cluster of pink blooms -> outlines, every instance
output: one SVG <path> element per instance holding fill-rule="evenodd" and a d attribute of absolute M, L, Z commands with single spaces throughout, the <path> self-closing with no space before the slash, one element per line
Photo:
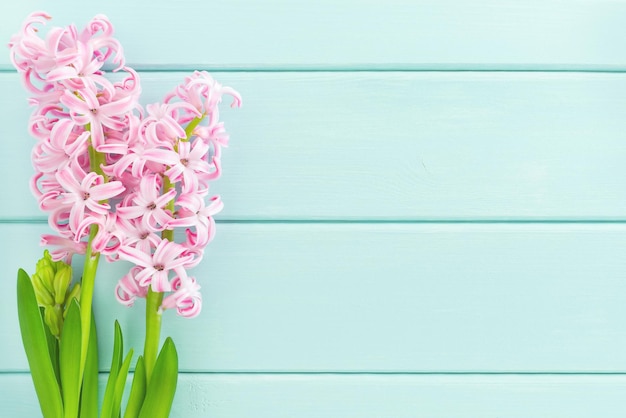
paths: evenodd
<path fill-rule="evenodd" d="M 205 247 L 214 236 L 215 226 L 213 216 L 223 208 L 219 196 L 209 196 L 209 183 L 220 175 L 221 148 L 227 145 L 228 136 L 219 120 L 218 105 L 225 94 L 233 97 L 232 107 L 241 105 L 241 98 L 237 92 L 218 83 L 206 72 L 195 72 L 165 97 L 163 103 L 148 104 L 144 110 L 138 103 L 141 91 L 138 73 L 125 65 L 122 47 L 114 37 L 112 24 L 103 15 L 95 16 L 81 32 L 74 26 L 50 28 L 44 39 L 38 35 L 38 27 L 51 17 L 44 13 L 34 13 L 28 17 L 19 33 L 10 40 L 11 58 L 31 96 L 29 101 L 35 108 L 29 123 L 29 132 L 38 140 L 31 155 L 36 172 L 31 184 L 41 209 L 49 213 L 49 224 L 55 233 L 42 236 L 42 243 L 53 247 L 53 259 L 71 261 L 72 254 L 85 254 L 91 230 L 97 225 L 97 235 L 92 238 L 92 251 L 102 254 L 109 261 L 126 260 L 136 264 L 117 284 L 116 296 L 120 302 L 130 306 L 137 297 L 145 297 L 150 285 L 155 292 L 167 292 L 161 309 L 176 308 L 180 315 L 191 317 L 199 314 L 202 299 L 197 281 L 186 272 L 200 262 Z M 104 64 L 112 66 L 125 77 L 114 83 L 105 77 Z M 162 238 L 162 230 L 183 230 L 179 243 Z"/>

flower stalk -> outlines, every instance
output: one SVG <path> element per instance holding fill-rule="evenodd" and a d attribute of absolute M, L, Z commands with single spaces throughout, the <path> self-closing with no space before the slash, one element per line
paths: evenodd
<path fill-rule="evenodd" d="M 160 339 L 162 316 L 161 306 L 163 301 L 164 293 L 153 290 L 150 285 L 146 298 L 146 331 L 144 347 L 144 356 L 146 379 L 146 385 L 150 382 L 156 362 L 160 344 Z M 163 195 L 175 188 L 167 176 L 163 176 Z M 174 243 L 174 231 L 169 229 L 164 229 L 161 234 L 162 239 L 166 239 Z M 173 198 L 166 204 L 166 209 L 173 213 L 175 206 L 175 202 Z"/>
<path fill-rule="evenodd" d="M 150 287 L 146 300 L 146 334 L 144 350 L 144 355 L 146 375 L 146 383 L 149 383 L 153 372 L 159 350 L 162 314 L 160 309 L 163 299 L 163 292 L 155 292 Z"/>
<path fill-rule="evenodd" d="M 88 241 L 81 284 L 80 307 L 81 331 L 81 347 L 80 370 L 80 375 L 82 378 L 84 370 L 87 356 L 91 325 L 92 305 L 95 283 L 98 265 L 100 257 L 100 253 L 94 253 L 92 249 L 92 243 L 98 231 L 98 225 L 92 225 Z"/>
<path fill-rule="evenodd" d="M 185 129 L 185 134 L 186 134 L 185 138 L 180 138 L 181 141 L 185 142 L 189 142 L 189 139 L 192 135 L 195 129 L 202 121 L 205 118 L 206 114 L 202 114 L 201 116 L 198 116 L 191 120 Z"/>
<path fill-rule="evenodd" d="M 156 292 L 150 287 L 147 294 L 146 301 L 146 333 L 144 347 L 144 355 L 146 374 L 146 380 L 148 384 L 151 378 L 159 349 L 161 325 L 162 311 L 161 307 L 163 300 L 163 292 Z M 194 130 L 204 118 L 205 114 L 196 117 L 190 121 L 185 130 L 186 138 L 179 138 L 179 141 L 188 142 Z M 168 176 L 163 175 L 163 195 L 175 188 L 175 184 L 171 182 Z M 174 242 L 174 229 L 164 229 L 161 234 L 162 239 L 166 239 L 171 242 Z M 175 200 L 171 199 L 166 206 L 166 208 L 172 215 L 175 211 Z M 178 149 L 177 143 L 174 148 Z"/>
<path fill-rule="evenodd" d="M 99 228 L 97 224 L 90 225 L 89 237 L 87 243 L 81 288 L 80 302 L 81 343 L 80 376 L 82 380 L 84 370 L 87 357 L 91 326 L 92 306 L 95 283 L 100 256 L 100 253 L 93 251 L 93 242 L 98 233 Z M 106 184 L 107 179 L 102 169 L 102 164 L 106 161 L 105 154 L 96 151 L 93 145 L 89 144 L 88 149 L 90 165 L 90 169 L 103 177 Z M 86 131 L 91 132 L 91 124 L 87 123 L 85 127 Z"/>

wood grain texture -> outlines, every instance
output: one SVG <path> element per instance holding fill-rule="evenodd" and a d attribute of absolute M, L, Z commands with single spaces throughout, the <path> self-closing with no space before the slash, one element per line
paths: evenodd
<path fill-rule="evenodd" d="M 182 371 L 329 372 L 358 371 L 375 372 L 626 372 L 626 258 L 626 224 L 404 224 L 394 225 L 286 224 L 219 224 L 218 235 L 201 265 L 192 272 L 203 286 L 204 308 L 200 317 L 192 320 L 175 317 L 173 312 L 165 312 L 163 336 L 171 335 L 177 343 Z M 130 309 L 117 304 L 112 294 L 115 283 L 129 265 L 102 265 L 98 277 L 95 306 L 101 347 L 101 369 L 109 366 L 114 318 L 121 320 L 127 347 L 141 348 L 143 338 L 143 302 Z M 0 253 L 0 264 L 7 273 L 32 264 L 40 251 L 34 244 L 45 225 L 3 224 L 0 233 L 13 244 Z M 27 369 L 20 342 L 13 297 L 0 304 L 0 371 L 22 371 Z"/>
<path fill-rule="evenodd" d="M 44 9 L 55 17 L 54 25 L 65 25 L 73 22 L 81 26 L 96 13 L 104 13 L 111 19 L 124 46 L 129 64 L 141 68 L 220 68 L 243 69 L 276 68 L 287 69 L 322 68 L 355 69 L 359 68 L 430 69 L 626 69 L 626 53 L 617 40 L 626 37 L 626 5 L 623 1 L 607 0 L 584 1 L 570 0 L 481 0 L 470 2 L 455 0 L 391 0 L 382 5 L 379 1 L 301 1 L 275 0 L 259 2 L 253 0 L 221 1 L 187 0 L 182 4 L 178 2 L 141 0 L 130 2 L 119 0 L 104 2 L 84 0 L 79 7 L 67 0 L 50 3 L 39 0 L 26 0 L 3 4 L 0 15 L 0 38 L 4 43 L 17 31 L 22 20 L 31 11 Z M 10 68 L 7 53 L 0 56 L 0 68 Z"/>
<path fill-rule="evenodd" d="M 179 386 L 174 402 L 172 418 L 238 418 L 261 417 L 284 418 L 378 418 L 383 417 L 406 418 L 528 418 L 584 418 L 600 416 L 604 418 L 622 418 L 626 409 L 623 405 L 623 397 L 626 390 L 626 375 L 586 376 L 577 375 L 555 376 L 492 375 L 488 376 L 374 375 L 261 375 L 182 374 L 179 380 Z M 29 374 L 0 374 L 0 393 L 13 393 L 4 397 L 0 409 L 0 417 L 38 416 L 38 407 Z M 102 389 L 105 375 L 101 375 Z"/>
<path fill-rule="evenodd" d="M 624 418 L 626 385 L 626 164 L 626 50 L 618 40 L 626 37 L 626 0 L 439 0 L 287 1 L 219 0 L 82 2 L 27 0 L 0 5 L 0 39 L 6 43 L 27 13 L 42 8 L 56 17 L 51 24 L 84 23 L 97 12 L 109 15 L 124 46 L 128 64 L 144 71 L 144 104 L 156 101 L 184 76 L 176 70 L 212 69 L 217 79 L 238 89 L 244 97 L 244 109 L 222 112 L 233 139 L 224 159 L 224 176 L 213 188 L 226 202 L 216 240 L 195 273 L 203 287 L 204 312 L 192 321 L 165 312 L 163 336 L 172 335 L 178 346 L 182 371 L 173 417 L 504 418 Z M 48 228 L 28 191 L 30 140 L 25 133 L 29 110 L 7 54 L 0 54 L 0 178 L 5 179 L 0 200 L 0 263 L 6 288 L 12 290 L 18 266 L 31 271 L 41 252 L 37 237 Z M 0 303 L 0 418 L 40 415 L 20 340 L 14 296 Z M 114 318 L 121 321 L 127 345 L 141 351 L 143 302 L 129 310 L 116 303 L 112 294 L 115 283 L 129 265 L 101 265 L 94 304 L 99 322 L 101 371 L 109 367 Z"/>
<path fill-rule="evenodd" d="M 224 177 L 215 183 L 214 192 L 221 194 L 226 206 L 218 220 L 314 219 L 349 220 L 512 220 L 626 220 L 626 193 L 622 192 L 626 173 L 626 144 L 621 133 L 626 132 L 626 74 L 502 73 L 215 73 L 217 79 L 240 90 L 244 97 L 244 108 L 234 110 L 224 106 L 223 117 L 232 135 L 230 148 L 224 153 Z M 33 173 L 28 159 L 33 141 L 25 132 L 29 113 L 16 74 L 0 74 L 0 89 L 8 93 L 0 97 L 0 137 L 5 138 L 5 152 L 0 155 L 0 177 L 16 179 L 6 183 L 2 199 L 11 199 L 11 205 L 0 205 L 0 219 L 44 219 L 28 189 L 28 179 Z M 182 79 L 183 73 L 143 73 L 144 103 L 155 102 Z"/>

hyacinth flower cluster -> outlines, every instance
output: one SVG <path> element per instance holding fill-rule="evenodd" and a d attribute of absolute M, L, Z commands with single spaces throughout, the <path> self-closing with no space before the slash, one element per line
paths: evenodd
<path fill-rule="evenodd" d="M 40 209 L 48 214 L 48 223 L 53 232 L 42 236 L 41 244 L 49 248 L 52 261 L 71 264 L 75 255 L 86 256 L 80 289 L 80 314 L 83 330 L 89 330 L 94 281 L 100 256 L 111 262 L 123 260 L 134 264 L 116 285 L 115 297 L 128 307 L 138 298 L 147 298 L 147 325 L 145 354 L 148 378 L 158 350 L 153 341 L 158 340 L 162 310 L 175 309 L 180 316 L 193 317 L 200 313 L 202 300 L 198 281 L 188 272 L 202 260 L 205 248 L 215 235 L 214 217 L 223 207 L 220 197 L 211 195 L 209 185 L 221 175 L 222 147 L 227 147 L 229 137 L 219 119 L 219 105 L 225 96 L 231 97 L 233 107 L 241 106 L 241 97 L 236 91 L 217 82 L 206 72 L 197 71 L 187 77 L 158 103 L 140 106 L 141 84 L 138 73 L 126 65 L 122 45 L 113 35 L 113 26 L 104 15 L 95 16 L 81 31 L 73 25 L 51 28 L 41 37 L 40 29 L 51 17 L 40 11 L 30 15 L 9 43 L 11 59 L 29 94 L 29 102 L 34 108 L 27 128 L 36 141 L 32 153 L 32 162 L 36 172 L 30 183 Z M 89 331 L 82 333 L 81 367 L 85 362 Z M 111 67 L 113 78 L 107 71 Z"/>
<path fill-rule="evenodd" d="M 215 231 L 213 216 L 223 208 L 219 195 L 207 199 L 210 182 L 220 176 L 221 149 L 228 144 L 228 136 L 219 120 L 218 105 L 225 93 L 234 97 L 233 106 L 241 105 L 240 96 L 232 89 L 218 84 L 207 72 L 195 72 L 159 103 L 148 105 L 144 111 L 138 103 L 142 88 L 137 73 L 125 65 L 121 44 L 112 36 L 114 30 L 105 16 L 97 16 L 80 32 L 73 26 L 51 29 L 45 40 L 40 38 L 36 26 L 50 18 L 44 14 L 34 14 L 26 21 L 21 32 L 11 39 L 11 58 L 31 96 L 30 103 L 36 106 L 29 123 L 29 132 L 38 140 L 32 152 L 32 162 L 37 172 L 32 180 L 32 188 L 42 210 L 49 213 L 49 225 L 56 233 L 43 235 L 42 244 L 53 247 L 52 258 L 70 261 L 73 254 L 85 254 L 92 226 L 99 226 L 91 242 L 91 251 L 105 256 L 110 261 L 121 259 L 137 264 L 117 285 L 117 298 L 124 304 L 131 304 L 136 297 L 145 297 L 149 287 L 158 292 L 172 292 L 163 302 L 162 308 L 176 308 L 182 316 L 196 316 L 200 309 L 201 299 L 197 282 L 186 271 L 198 264 Z M 122 80 L 114 83 L 105 78 L 104 65 L 109 58 L 117 66 L 114 71 L 127 73 Z M 177 243 L 161 232 L 185 227 L 185 241 Z"/>

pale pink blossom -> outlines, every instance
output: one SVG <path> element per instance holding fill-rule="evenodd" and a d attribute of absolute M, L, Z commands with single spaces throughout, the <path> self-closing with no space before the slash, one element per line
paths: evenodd
<path fill-rule="evenodd" d="M 200 287 L 197 283 L 195 278 L 184 275 L 180 277 L 178 276 L 172 280 L 172 293 L 163 300 L 160 310 L 176 308 L 179 315 L 189 318 L 195 317 L 200 313 L 202 305 L 202 299 L 200 291 Z"/>
<path fill-rule="evenodd" d="M 48 72 L 46 78 L 46 82 L 57 82 L 64 81 L 68 88 L 76 90 L 85 88 L 93 91 L 97 90 L 97 86 L 102 87 L 111 97 L 114 93 L 114 87 L 112 83 L 102 75 L 101 69 L 104 63 L 100 57 L 95 57 L 94 52 L 90 45 L 79 42 L 76 44 L 77 50 L 76 58 L 69 64 L 61 67 L 57 67 Z"/>
<path fill-rule="evenodd" d="M 125 246 L 129 246 L 137 249 L 145 253 L 150 253 L 161 241 L 161 239 L 153 230 L 138 219 L 129 220 L 117 216 L 117 229 L 122 234 L 123 238 L 122 244 Z"/>
<path fill-rule="evenodd" d="M 140 131 L 144 131 L 146 139 L 152 144 L 156 146 L 164 146 L 173 149 L 173 146 L 177 139 L 181 138 L 186 139 L 185 129 L 177 122 L 179 110 L 186 110 L 198 117 L 202 115 L 190 104 L 183 102 L 168 104 L 162 104 L 156 103 L 145 106 L 148 113 L 141 125 Z"/>
<path fill-rule="evenodd" d="M 102 14 L 98 14 L 89 22 L 79 36 L 79 40 L 89 44 L 91 48 L 95 51 L 95 55 L 102 61 L 107 61 L 111 56 L 113 63 L 119 66 L 112 71 L 117 71 L 124 67 L 125 59 L 122 46 L 118 40 L 113 37 L 114 31 L 113 26 L 107 17 Z"/>
<path fill-rule="evenodd" d="M 128 149 L 127 153 L 108 166 L 103 168 L 104 172 L 109 176 L 122 177 L 124 176 L 125 171 L 129 170 L 131 174 L 134 178 L 139 179 L 143 176 L 148 160 L 145 155 L 147 145 L 144 143 L 139 141 L 135 141 L 132 146 Z"/>
<path fill-rule="evenodd" d="M 120 303 L 126 306 L 132 306 L 137 297 L 145 298 L 148 291 L 148 286 L 141 286 L 136 278 L 137 274 L 143 270 L 140 266 L 135 266 L 125 275 L 119 280 L 115 290 L 115 296 Z"/>
<path fill-rule="evenodd" d="M 55 173 L 48 173 L 38 172 L 32 177 L 30 182 L 31 190 L 38 200 L 39 208 L 44 211 L 50 211 L 56 209 L 60 205 L 56 201 L 64 191 L 63 187 L 59 183 L 56 178 Z"/>
<path fill-rule="evenodd" d="M 72 255 L 77 254 L 85 255 L 86 249 L 86 242 L 76 242 L 72 239 L 50 234 L 43 234 L 40 243 L 42 246 L 55 247 L 50 252 L 51 256 L 54 261 L 64 260 L 67 264 L 71 263 Z"/>
<path fill-rule="evenodd" d="M 187 236 L 191 247 L 204 247 L 212 240 L 215 234 L 215 222 L 213 216 L 222 210 L 223 204 L 219 196 L 215 196 L 211 198 L 211 203 L 206 207 L 204 199 L 195 194 L 183 194 L 178 199 L 176 203 L 181 209 L 179 211 L 179 217 L 169 222 L 166 227 L 194 227 L 196 232 L 190 231 Z"/>
<path fill-rule="evenodd" d="M 125 190 L 120 181 L 105 183 L 103 177 L 93 172 L 86 174 L 81 179 L 79 170 L 64 169 L 56 174 L 56 178 L 60 185 L 64 188 L 65 192 L 60 195 L 59 206 L 67 207 L 71 207 L 69 219 L 69 224 L 72 231 L 78 231 L 80 223 L 84 220 L 85 210 L 87 209 L 96 214 L 105 215 L 110 209 L 110 205 L 105 203 L 100 203 L 100 201 L 105 201 L 118 195 Z"/>
<path fill-rule="evenodd" d="M 224 207 L 219 196 L 208 198 L 210 183 L 221 175 L 222 148 L 228 145 L 229 136 L 219 118 L 219 106 L 224 96 L 232 96 L 232 107 L 241 106 L 241 97 L 236 91 L 217 82 L 206 72 L 195 71 L 160 102 L 148 105 L 145 111 L 139 104 L 141 85 L 138 72 L 126 66 L 122 47 L 113 34 L 113 26 L 104 15 L 95 16 L 81 31 L 73 25 L 50 28 L 43 38 L 37 28 L 51 18 L 44 12 L 30 14 L 20 32 L 10 39 L 11 59 L 30 96 L 28 102 L 34 109 L 27 128 L 37 141 L 31 153 L 36 172 L 29 183 L 41 209 L 48 213 L 48 224 L 56 233 L 42 236 L 42 244 L 52 246 L 52 258 L 70 261 L 73 254 L 84 254 L 92 227 L 98 227 L 90 242 L 92 252 L 103 254 L 108 261 L 126 260 L 136 264 L 119 282 L 116 288 L 116 299 L 129 307 L 137 297 L 146 297 L 149 287 L 158 292 L 168 292 L 160 309 L 176 309 L 180 316 L 193 317 L 201 311 L 202 301 L 199 283 L 186 273 L 202 260 L 205 248 L 215 235 L 215 215 Z M 118 82 L 108 80 L 105 64 L 111 62 L 127 74 Z M 161 238 L 159 231 L 184 229 L 184 238 L 174 242 Z M 99 154 L 100 168 L 91 160 L 94 148 Z"/>
<path fill-rule="evenodd" d="M 169 281 L 169 273 L 174 270 L 179 276 L 184 269 L 185 263 L 191 259 L 191 255 L 185 255 L 186 248 L 174 242 L 164 239 L 158 245 L 152 254 L 144 252 L 132 247 L 122 246 L 119 250 L 119 255 L 121 259 L 132 262 L 138 266 L 143 267 L 142 271 L 138 272 L 135 277 L 136 281 L 142 286 L 146 286 L 150 285 L 155 292 L 167 292 L 171 291 L 171 285 Z"/>
<path fill-rule="evenodd" d="M 24 22 L 20 32 L 12 36 L 9 43 L 9 47 L 11 51 L 11 61 L 18 71 L 24 72 L 33 67 L 52 68 L 56 63 L 54 53 L 56 49 L 54 46 L 54 40 L 50 41 L 50 36 L 48 42 L 40 38 L 38 32 L 36 25 L 44 25 L 46 21 L 51 19 L 51 16 L 44 12 L 36 12 L 29 15 Z"/>
<path fill-rule="evenodd" d="M 157 175 L 147 175 L 141 178 L 139 189 L 133 195 L 126 198 L 121 204 L 117 206 L 117 212 L 120 217 L 126 219 L 133 219 L 140 218 L 144 224 L 154 230 L 159 231 L 163 230 L 165 225 L 172 220 L 172 214 L 165 208 L 169 201 L 173 199 L 176 194 L 176 190 L 172 189 L 161 195 L 161 188 L 159 184 Z"/>
<path fill-rule="evenodd" d="M 217 120 L 219 116 L 217 110 L 217 106 L 222 100 L 223 95 L 228 95 L 232 96 L 233 100 L 230 107 L 240 107 L 242 102 L 241 97 L 234 89 L 224 86 L 217 82 L 205 71 L 195 71 L 191 76 L 185 77 L 184 83 L 176 87 L 176 89 L 165 97 L 165 102 L 170 103 L 173 99 L 177 98 L 192 105 L 200 113 L 206 115 L 214 114 L 212 119 Z M 188 114 L 181 118 L 180 123 L 185 123 L 193 119 L 193 115 Z"/>
<path fill-rule="evenodd" d="M 182 193 L 188 193 L 198 189 L 199 178 L 205 179 L 210 178 L 217 170 L 213 171 L 206 159 L 210 147 L 199 139 L 192 143 L 180 141 L 178 145 L 178 151 L 156 148 L 150 149 L 144 153 L 144 158 L 167 165 L 169 167 L 164 173 L 173 182 L 183 181 Z"/>
<path fill-rule="evenodd" d="M 44 173 L 51 173 L 64 169 L 73 161 L 78 159 L 79 155 L 84 154 L 88 148 L 87 141 L 90 133 L 83 130 L 79 135 L 73 132 L 75 125 L 73 121 L 69 119 L 62 119 L 57 122 L 52 129 L 49 140 L 40 142 L 33 148 L 32 159 L 35 169 Z"/>
<path fill-rule="evenodd" d="M 132 101 L 136 104 L 138 103 L 142 89 L 141 90 L 140 78 L 138 74 L 135 70 L 130 67 L 123 67 L 123 69 L 128 75 L 122 80 L 113 84 L 115 89 L 115 94 L 113 98 L 115 100 L 121 100 L 125 98 L 130 97 Z M 141 110 L 140 106 L 137 105 L 139 110 Z"/>
<path fill-rule="evenodd" d="M 71 117 L 77 124 L 82 125 L 90 124 L 91 128 L 91 139 L 93 147 L 98 151 L 102 151 L 106 152 L 103 127 L 105 126 L 113 129 L 121 129 L 125 127 L 124 122 L 119 118 L 126 113 L 131 111 L 136 105 L 131 96 L 125 97 L 117 101 L 113 101 L 105 104 L 100 104 L 95 92 L 87 88 L 76 91 L 79 97 L 70 91 L 66 91 L 60 99 L 61 103 L 68 107 Z"/>
<path fill-rule="evenodd" d="M 99 216 L 90 215 L 85 217 L 78 227 L 75 240 L 78 241 L 82 237 L 88 235 L 92 225 L 98 225 L 98 230 L 91 243 L 92 251 L 100 253 L 106 256 L 108 261 L 114 261 L 118 258 L 117 251 L 120 247 L 125 237 L 124 233 L 118 228 L 118 217 L 116 212 L 107 212 L 105 215 Z"/>
<path fill-rule="evenodd" d="M 193 133 L 203 140 L 212 147 L 214 157 L 219 159 L 221 156 L 221 147 L 228 147 L 229 135 L 225 130 L 223 121 L 214 125 L 204 126 L 198 126 Z"/>

